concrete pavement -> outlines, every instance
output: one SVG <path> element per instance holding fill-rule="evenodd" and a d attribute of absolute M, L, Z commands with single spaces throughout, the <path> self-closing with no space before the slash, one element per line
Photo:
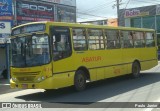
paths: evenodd
<path fill-rule="evenodd" d="M 10 87 L 9 80 L 5 79 L 1 77 L 0 78 L 0 94 L 3 94 L 13 92 L 20 90 L 21 89 L 11 89 Z"/>

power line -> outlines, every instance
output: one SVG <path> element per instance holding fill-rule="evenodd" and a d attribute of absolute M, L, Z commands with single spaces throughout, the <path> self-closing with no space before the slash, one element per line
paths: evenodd
<path fill-rule="evenodd" d="M 96 15 L 85 13 L 81 12 L 77 12 L 78 14 L 91 16 L 104 18 L 108 18 L 107 17 Z"/>
<path fill-rule="evenodd" d="M 93 7 L 89 9 L 82 11 L 83 12 L 88 12 L 89 11 L 100 7 L 106 5 L 106 3 L 104 4 L 105 3 L 98 5 L 95 7 Z"/>
<path fill-rule="evenodd" d="M 126 9 L 128 5 L 131 0 L 128 0 L 128 1 L 124 9 Z"/>
<path fill-rule="evenodd" d="M 116 1 L 111 1 L 113 2 L 109 2 L 105 4 L 104 5 L 99 7 L 100 8 L 95 8 L 91 10 L 87 11 L 89 12 L 94 11 L 99 11 L 97 10 L 101 9 L 105 7 L 109 7 L 107 6 L 111 4 Z"/>
<path fill-rule="evenodd" d="M 96 6 L 98 7 L 93 7 L 84 11 L 80 11 L 86 13 L 87 11 L 87 13 L 92 11 L 95 12 L 93 11 L 98 11 L 98 8 L 100 10 L 104 8 L 105 7 L 106 7 L 112 3 L 116 1 L 112 1 L 107 3 L 106 3 Z"/>
<path fill-rule="evenodd" d="M 80 12 L 77 8 L 77 14 L 90 16 L 103 18 L 108 19 L 108 18 L 103 16 L 95 15 L 88 13 L 89 12 L 93 11 L 92 12 L 98 11 L 101 10 L 105 8 L 107 8 L 107 6 L 116 1 L 112 1 L 110 2 L 106 3 L 108 4 L 104 3 L 106 4 L 101 4 L 99 5 L 95 8 L 96 7 L 92 8 L 91 8 L 87 10 Z M 82 17 L 77 17 L 80 18 Z M 83 17 L 82 19 L 84 19 Z M 102 8 L 102 6 L 103 6 L 103 7 Z M 98 9 L 99 9 L 100 10 L 98 10 Z M 86 11 L 88 12 L 85 12 Z"/>
<path fill-rule="evenodd" d="M 85 19 L 89 19 L 87 18 L 77 16 L 77 18 L 83 19 L 87 20 Z"/>

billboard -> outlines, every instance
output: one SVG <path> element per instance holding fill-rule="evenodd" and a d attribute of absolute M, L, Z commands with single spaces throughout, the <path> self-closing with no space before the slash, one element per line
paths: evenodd
<path fill-rule="evenodd" d="M 24 23 L 30 21 L 28 22 L 35 21 L 53 21 L 54 19 L 54 9 L 53 5 L 44 4 L 42 3 L 38 3 L 26 1 L 17 1 L 16 7 L 17 15 L 17 21 L 19 22 L 18 24 Z"/>
<path fill-rule="evenodd" d="M 11 32 L 11 23 L 9 22 L 1 22 L 0 20 L 0 34 L 5 33 L 6 34 L 10 34 Z"/>
<path fill-rule="evenodd" d="M 76 22 L 76 8 L 74 7 L 70 7 L 61 5 L 57 5 L 57 18 L 59 22 L 73 22 L 71 23 Z"/>
<path fill-rule="evenodd" d="M 12 0 L 0 0 L 0 16 L 12 16 Z"/>
<path fill-rule="evenodd" d="M 66 5 L 71 6 L 76 6 L 76 0 L 40 0 L 42 1 L 54 3 Z"/>
<path fill-rule="evenodd" d="M 11 23 L 9 22 L 1 22 L 0 20 L 0 44 L 4 44 L 6 39 L 7 38 L 8 38 L 11 33 Z"/>

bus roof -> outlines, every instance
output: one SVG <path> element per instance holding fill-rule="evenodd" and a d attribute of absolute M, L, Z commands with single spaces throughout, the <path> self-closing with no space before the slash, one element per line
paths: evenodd
<path fill-rule="evenodd" d="M 132 30 L 135 31 L 133 30 L 138 31 L 156 31 L 154 29 L 142 28 L 127 27 L 118 26 L 118 27 L 109 26 L 101 25 L 87 24 L 73 23 L 60 22 L 46 21 L 43 21 L 39 22 L 31 22 L 17 26 L 12 29 L 14 29 L 24 26 L 34 24 L 44 24 L 58 26 L 76 27 L 79 28 L 77 27 L 88 28 L 100 28 L 115 29 L 128 30 Z"/>

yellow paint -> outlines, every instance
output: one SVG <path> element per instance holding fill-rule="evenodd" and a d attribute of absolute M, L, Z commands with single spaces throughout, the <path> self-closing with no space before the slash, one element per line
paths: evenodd
<path fill-rule="evenodd" d="M 76 51 L 72 50 L 72 54 L 70 57 L 57 61 L 53 61 L 50 63 L 46 65 L 34 67 L 24 68 L 15 68 L 11 67 L 11 76 L 15 78 L 19 78 L 20 81 L 18 81 L 14 82 L 11 78 L 11 88 L 16 88 L 17 84 L 18 88 L 22 88 L 22 84 L 27 84 L 29 89 L 30 88 L 34 88 L 32 86 L 34 85 L 36 89 L 55 89 L 69 86 L 74 85 L 74 78 L 75 72 L 78 68 L 83 67 L 84 67 L 88 70 L 90 77 L 90 81 L 94 81 L 103 79 L 122 75 L 131 73 L 132 69 L 132 63 L 136 60 L 140 61 L 141 69 L 144 70 L 151 68 L 157 65 L 158 64 L 157 57 L 157 48 L 155 47 L 149 48 L 146 47 L 142 48 L 135 48 L 121 49 L 123 48 L 117 49 L 93 50 L 81 51 L 79 51 L 84 53 L 79 53 Z M 90 28 L 105 28 L 112 29 L 131 30 L 151 31 L 155 31 L 154 30 L 144 29 L 142 29 L 114 27 L 101 26 L 89 25 L 73 24 L 49 22 L 40 22 L 46 24 L 46 34 L 47 32 L 49 36 L 50 35 L 49 30 L 50 25 L 59 26 L 77 27 Z M 37 80 L 38 78 L 44 76 L 46 80 L 38 81 Z"/>

